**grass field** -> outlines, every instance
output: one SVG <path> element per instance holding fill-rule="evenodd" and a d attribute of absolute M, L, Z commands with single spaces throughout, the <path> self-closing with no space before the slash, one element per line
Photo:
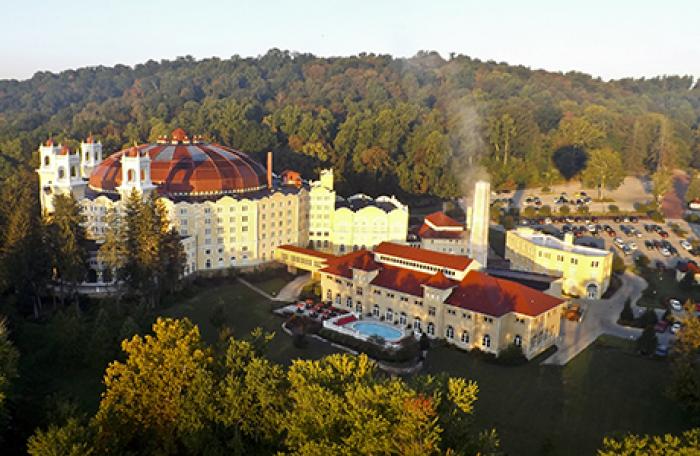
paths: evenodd
<path fill-rule="evenodd" d="M 431 350 L 426 365 L 427 371 L 434 373 L 445 371 L 452 375 L 476 380 L 479 386 L 479 398 L 476 408 L 476 422 L 481 428 L 497 428 L 503 448 L 508 454 L 527 455 L 552 454 L 556 455 L 593 454 L 602 442 L 603 436 L 620 432 L 653 433 L 676 432 L 687 428 L 680 409 L 663 394 L 669 374 L 668 363 L 642 358 L 633 354 L 628 341 L 604 336 L 564 367 L 541 366 L 538 359 L 524 366 L 506 367 L 488 363 L 452 348 L 440 347 Z"/>
<path fill-rule="evenodd" d="M 267 355 L 275 361 L 285 364 L 296 358 L 318 358 L 337 351 L 329 345 L 309 338 L 307 347 L 301 349 L 293 346 L 290 337 L 281 330 L 282 319 L 271 312 L 273 308 L 280 306 L 280 302 L 270 302 L 249 288 L 237 282 L 233 282 L 227 285 L 205 289 L 195 296 L 181 301 L 161 312 L 163 316 L 180 318 L 186 317 L 199 326 L 203 339 L 211 343 L 217 340 L 217 331 L 210 319 L 217 306 L 222 306 L 226 319 L 226 324 L 232 329 L 234 337 L 245 337 L 258 326 L 269 332 L 274 331 L 275 335 L 269 346 Z M 256 285 L 269 291 L 278 279 L 270 279 L 269 281 L 259 282 Z"/>
<path fill-rule="evenodd" d="M 639 306 L 647 307 L 666 308 L 668 299 L 673 298 L 684 302 L 689 298 L 695 301 L 700 301 L 700 287 L 695 286 L 690 290 L 682 289 L 677 282 L 674 269 L 657 270 L 655 269 L 648 269 L 642 275 L 649 285 L 638 302 Z"/>

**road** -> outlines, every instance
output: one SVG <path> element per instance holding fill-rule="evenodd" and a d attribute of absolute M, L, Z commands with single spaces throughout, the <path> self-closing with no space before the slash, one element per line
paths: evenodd
<path fill-rule="evenodd" d="M 579 323 L 563 320 L 560 335 L 557 341 L 558 351 L 541 363 L 543 364 L 564 365 L 585 349 L 600 336 L 605 334 L 623 338 L 636 339 L 641 333 L 641 329 L 622 326 L 616 323 L 624 306 L 625 300 L 629 297 L 632 303 L 632 308 L 636 317 L 646 310 L 635 305 L 647 285 L 645 280 L 627 271 L 622 277 L 622 285 L 612 298 L 604 300 L 594 300 L 578 299 L 572 301 L 580 304 L 584 311 L 584 319 Z M 668 346 L 671 335 L 668 333 L 658 334 L 659 344 Z"/>

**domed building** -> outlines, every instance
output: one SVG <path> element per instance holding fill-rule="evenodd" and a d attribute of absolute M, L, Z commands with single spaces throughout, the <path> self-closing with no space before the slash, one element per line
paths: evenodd
<path fill-rule="evenodd" d="M 71 193 L 82 205 L 86 218 L 88 236 L 100 243 L 106 230 L 105 218 L 109 208 L 121 209 L 126 198 L 135 190 L 145 196 L 155 192 L 164 200 L 172 224 L 183 237 L 183 245 L 188 257 L 186 273 L 208 269 L 254 266 L 272 260 L 273 248 L 283 244 L 307 245 L 308 241 L 308 223 L 309 201 L 308 190 L 304 185 L 286 184 L 272 178 L 272 155 L 268 153 L 267 168 L 249 155 L 231 148 L 206 142 L 199 136 L 190 137 L 180 128 L 167 137 L 160 137 L 156 143 L 136 145 L 102 158 L 102 145 L 91 137 L 81 143 L 80 150 L 75 152 L 50 140 L 40 146 L 40 198 L 43 211 L 53 212 L 53 195 Z M 101 265 L 95 263 L 97 282 L 101 277 Z"/>

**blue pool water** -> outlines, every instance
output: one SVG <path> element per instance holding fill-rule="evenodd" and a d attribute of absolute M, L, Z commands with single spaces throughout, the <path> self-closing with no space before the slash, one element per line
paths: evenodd
<path fill-rule="evenodd" d="M 352 329 L 357 330 L 361 334 L 367 336 L 376 335 L 381 337 L 388 341 L 395 341 L 400 339 L 402 335 L 401 331 L 398 330 L 383 324 L 370 322 L 358 322 L 351 325 Z"/>

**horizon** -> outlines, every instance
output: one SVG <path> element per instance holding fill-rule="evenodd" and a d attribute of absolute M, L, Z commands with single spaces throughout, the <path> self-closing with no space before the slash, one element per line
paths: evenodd
<path fill-rule="evenodd" d="M 78 0 L 60 7 L 37 7 L 37 0 L 14 4 L 8 14 L 6 27 L 0 33 L 0 41 L 15 44 L 0 49 L 0 56 L 6 64 L 0 70 L 0 80 L 27 80 L 38 72 L 48 71 L 54 73 L 86 67 L 125 65 L 132 67 L 150 60 L 171 60 L 188 55 L 200 60 L 216 57 L 226 59 L 236 55 L 246 58 L 259 56 L 274 48 L 326 58 L 351 56 L 361 53 L 389 55 L 395 58 L 410 58 L 423 49 L 437 52 L 446 60 L 452 52 L 480 60 L 500 62 L 557 73 L 580 72 L 603 80 L 673 76 L 700 76 L 700 33 L 687 12 L 693 5 L 687 0 L 676 0 L 661 6 L 624 0 L 613 5 L 597 0 L 581 6 L 564 5 L 548 0 L 524 5 L 505 0 L 487 5 L 449 0 L 428 6 L 415 2 L 386 2 L 376 5 L 365 0 L 351 4 L 333 2 L 317 5 L 308 0 L 290 6 L 278 1 L 254 5 L 232 5 L 217 0 L 192 8 L 182 0 L 151 2 L 144 6 L 133 0 L 105 4 L 96 9 L 86 0 Z M 32 25 L 49 24 L 45 32 Z"/>

